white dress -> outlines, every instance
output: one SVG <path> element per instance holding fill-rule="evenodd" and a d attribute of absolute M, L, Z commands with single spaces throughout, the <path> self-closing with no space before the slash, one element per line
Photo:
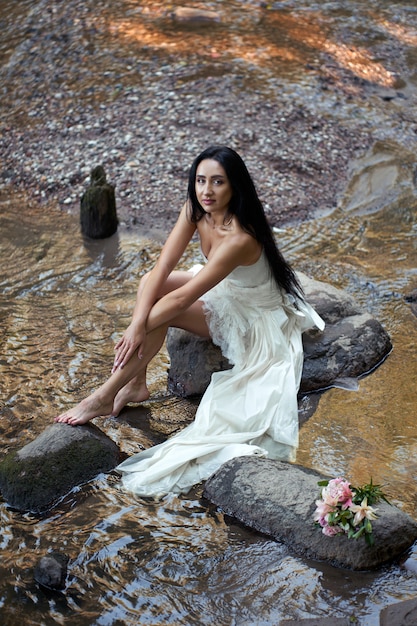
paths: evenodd
<path fill-rule="evenodd" d="M 265 254 L 261 254 L 259 260 L 251 266 L 241 266 L 202 297 L 213 342 L 220 346 L 223 353 L 233 365 L 232 369 L 212 374 L 211 382 L 202 398 L 193 423 L 163 443 L 134 455 L 118 466 L 124 488 L 143 496 L 159 496 L 171 492 L 186 492 L 194 485 L 206 479 L 224 463 L 233 457 L 253 454 L 290 461 L 298 444 L 298 417 L 297 394 L 301 378 L 303 362 L 302 332 L 314 326 L 324 329 L 324 321 L 305 301 L 297 301 L 297 308 L 293 296 L 281 293 L 272 277 Z"/>

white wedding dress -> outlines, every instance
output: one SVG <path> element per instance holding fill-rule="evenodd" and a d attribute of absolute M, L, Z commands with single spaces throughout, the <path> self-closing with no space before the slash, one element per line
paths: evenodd
<path fill-rule="evenodd" d="M 255 265 L 237 267 L 229 276 L 202 297 L 213 342 L 220 346 L 224 355 L 234 364 L 232 369 L 215 373 L 200 403 L 193 423 L 163 443 L 134 455 L 118 466 L 124 488 L 143 496 L 159 496 L 171 492 L 186 492 L 194 485 L 206 479 L 224 463 L 233 457 L 253 454 L 290 461 L 298 444 L 298 418 L 297 395 L 301 377 L 303 362 L 302 331 L 315 326 L 323 330 L 324 322 L 311 306 L 290 296 L 281 293 L 271 275 L 268 262 L 263 252 Z"/>

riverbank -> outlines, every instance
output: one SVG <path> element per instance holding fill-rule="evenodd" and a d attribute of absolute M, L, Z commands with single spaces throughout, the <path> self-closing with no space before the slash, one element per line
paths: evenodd
<path fill-rule="evenodd" d="M 265 9 L 257 2 L 245 2 L 237 20 L 234 3 L 211 3 L 219 9 L 217 22 L 177 21 L 158 3 L 113 3 L 71 0 L 63 5 L 41 1 L 32 9 L 23 5 L 21 19 L 8 27 L 15 45 L 2 48 L 1 155 L 1 185 L 24 191 L 43 203 L 56 202 L 64 210 L 76 213 L 92 167 L 103 163 L 110 182 L 115 185 L 119 220 L 143 232 L 167 232 L 173 224 L 186 194 L 188 168 L 196 155 L 210 143 L 225 143 L 241 152 L 255 180 L 272 225 L 278 227 L 331 212 L 339 204 L 350 175 L 349 164 L 379 139 L 390 139 L 407 144 L 415 140 L 417 125 L 410 52 L 417 40 L 408 25 L 412 8 L 402 5 L 377 16 L 368 11 L 367 38 L 372 45 L 365 51 L 336 13 L 324 14 L 312 3 L 309 11 Z M 286 49 L 279 47 L 280 28 L 287 35 Z"/>

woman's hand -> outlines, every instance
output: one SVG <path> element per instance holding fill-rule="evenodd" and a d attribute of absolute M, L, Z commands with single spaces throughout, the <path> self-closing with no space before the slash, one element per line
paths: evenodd
<path fill-rule="evenodd" d="M 132 322 L 124 333 L 122 338 L 119 340 L 115 346 L 115 357 L 112 372 L 113 374 L 118 368 L 122 369 L 134 354 L 136 352 L 139 359 L 142 359 L 144 344 L 146 337 L 146 332 L 144 328 L 135 326 Z"/>

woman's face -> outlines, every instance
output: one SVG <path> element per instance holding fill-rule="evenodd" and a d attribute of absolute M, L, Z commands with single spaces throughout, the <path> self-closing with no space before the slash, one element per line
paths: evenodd
<path fill-rule="evenodd" d="M 198 201 L 206 213 L 219 213 L 226 214 L 232 197 L 232 188 L 225 171 L 221 164 L 213 159 L 205 159 L 198 164 L 196 175 L 195 188 Z"/>

